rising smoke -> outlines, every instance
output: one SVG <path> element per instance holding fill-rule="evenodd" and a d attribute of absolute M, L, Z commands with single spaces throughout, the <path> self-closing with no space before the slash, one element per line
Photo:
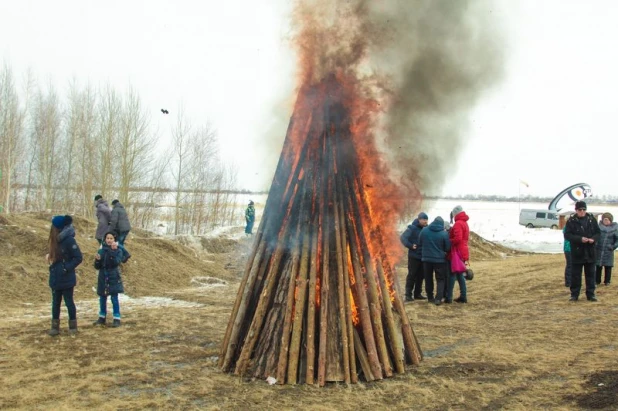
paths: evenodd
<path fill-rule="evenodd" d="M 501 24 L 491 9 L 494 2 L 478 0 L 297 0 L 291 20 L 294 42 L 298 58 L 298 86 L 308 81 L 319 81 L 321 77 L 335 69 L 355 71 L 358 77 L 364 79 L 373 96 L 381 102 L 383 108 L 375 134 L 397 183 L 412 191 L 439 193 L 441 187 L 457 165 L 457 154 L 464 144 L 469 126 L 469 115 L 484 93 L 497 84 L 503 73 L 503 39 L 497 27 Z M 278 122 L 277 134 L 270 130 L 271 140 L 279 149 L 289 116 Z M 278 150 L 271 150 L 273 159 L 279 155 Z"/>

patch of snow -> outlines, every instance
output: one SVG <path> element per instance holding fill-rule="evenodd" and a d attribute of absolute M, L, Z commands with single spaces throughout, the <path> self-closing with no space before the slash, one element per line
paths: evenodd
<path fill-rule="evenodd" d="M 227 286 L 229 284 L 225 281 L 215 277 L 205 276 L 201 276 L 199 277 L 195 277 L 191 279 L 191 283 L 196 285 L 201 288 L 210 288 Z"/>

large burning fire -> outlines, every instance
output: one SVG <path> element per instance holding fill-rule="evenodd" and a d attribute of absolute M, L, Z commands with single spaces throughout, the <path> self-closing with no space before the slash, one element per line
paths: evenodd
<path fill-rule="evenodd" d="M 367 1 L 317 2 L 308 0 L 297 5 L 295 16 L 300 28 L 296 40 L 299 51 L 300 81 L 295 105 L 263 215 L 223 342 L 220 363 L 223 370 L 260 378 L 275 377 L 279 383 L 317 383 L 322 386 L 328 381 L 356 382 L 360 378 L 370 381 L 405 372 L 405 363 L 417 364 L 423 357 L 401 300 L 393 267 L 402 252 L 394 227 L 402 210 L 404 195 L 393 181 L 376 141 L 388 105 L 383 80 L 367 69 L 367 51 L 376 28 L 364 18 L 369 6 Z M 407 191 L 419 202 L 418 187 L 406 185 Z"/>

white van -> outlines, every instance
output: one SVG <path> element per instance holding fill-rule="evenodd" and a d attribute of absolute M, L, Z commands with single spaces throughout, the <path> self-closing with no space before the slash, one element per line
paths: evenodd
<path fill-rule="evenodd" d="M 559 217 L 557 211 L 552 211 L 545 209 L 521 209 L 519 219 L 519 224 L 527 227 L 528 228 L 543 227 L 547 227 L 553 229 L 558 229 L 559 225 Z"/>

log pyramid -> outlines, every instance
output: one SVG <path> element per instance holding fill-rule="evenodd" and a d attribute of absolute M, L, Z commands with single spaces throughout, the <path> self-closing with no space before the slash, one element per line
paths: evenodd
<path fill-rule="evenodd" d="M 362 113 L 372 102 L 362 98 L 354 85 L 355 81 L 339 73 L 327 76 L 316 84 L 307 84 L 300 89 L 260 224 L 256 234 L 221 348 L 219 365 L 224 371 L 255 378 L 275 377 L 278 383 L 303 383 L 324 385 L 328 382 L 356 383 L 359 379 L 372 381 L 405 372 L 405 364 L 419 364 L 422 353 L 398 292 L 397 279 L 384 244 L 383 232 L 372 208 L 376 204 L 363 183 L 363 174 L 371 170 L 363 136 L 367 125 Z"/>

